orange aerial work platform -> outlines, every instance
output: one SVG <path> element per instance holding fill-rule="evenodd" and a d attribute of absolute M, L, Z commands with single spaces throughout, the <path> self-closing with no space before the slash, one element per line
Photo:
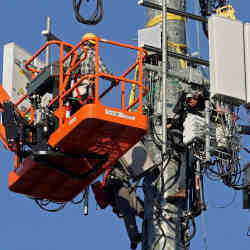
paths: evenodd
<path fill-rule="evenodd" d="M 95 42 L 95 51 L 96 57 L 95 74 L 87 75 L 77 75 L 77 79 L 73 85 L 68 84 L 70 80 L 85 59 L 88 52 L 85 46 L 88 39 L 84 39 L 75 46 L 61 41 L 48 41 L 26 64 L 26 68 L 32 72 L 34 80 L 41 72 L 32 66 L 32 62 L 49 46 L 57 44 L 60 50 L 58 81 L 59 94 L 50 101 L 48 108 L 54 105 L 53 114 L 57 117 L 59 126 L 48 137 L 48 143 L 50 150 L 46 155 L 39 157 L 31 153 L 23 158 L 16 151 L 15 168 L 9 175 L 9 189 L 14 192 L 24 194 L 36 199 L 46 199 L 57 202 L 65 202 L 71 200 L 114 163 L 144 136 L 147 130 L 147 118 L 143 113 L 143 97 L 146 92 L 143 82 L 143 60 L 146 52 L 141 48 L 103 39 L 96 37 Z M 119 76 L 99 72 L 99 47 L 100 43 L 121 47 L 135 51 L 137 55 L 136 61 Z M 86 78 L 89 82 L 92 93 L 85 101 L 79 101 L 79 107 L 73 114 L 65 115 L 68 109 L 65 105 L 68 97 L 72 96 L 73 92 Z M 120 108 L 102 104 L 102 98 L 108 94 L 112 97 L 112 90 L 120 88 Z M 127 85 L 136 85 L 138 96 L 132 104 L 127 105 L 125 91 Z M 25 112 L 19 112 L 22 117 L 29 117 L 29 123 L 33 126 L 35 109 L 31 107 Z M 138 67 L 138 80 L 131 79 L 127 76 Z M 8 98 L 4 90 L 0 87 L 0 103 Z M 0 126 L 0 138 L 6 146 L 5 135 Z M 16 104 L 17 111 L 20 103 L 29 96 L 25 95 Z M 113 82 L 106 89 L 101 84 L 107 85 L 106 80 Z M 70 47 L 71 51 L 64 55 L 65 46 Z M 130 107 L 134 107 L 133 113 Z"/>

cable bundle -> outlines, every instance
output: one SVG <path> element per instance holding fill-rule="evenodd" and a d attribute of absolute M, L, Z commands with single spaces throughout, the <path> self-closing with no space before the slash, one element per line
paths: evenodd
<path fill-rule="evenodd" d="M 94 12 L 91 16 L 91 17 L 87 19 L 83 18 L 80 14 L 80 9 L 82 2 L 82 0 L 79 0 L 78 4 L 77 1 L 78 0 L 73 0 L 73 7 L 75 16 L 78 22 L 82 23 L 83 24 L 91 25 L 95 25 L 99 23 L 102 20 L 103 16 L 103 4 L 102 0 L 97 0 L 97 3 L 96 8 Z M 89 2 L 89 0 L 86 1 Z"/>
<path fill-rule="evenodd" d="M 220 8 L 226 5 L 228 1 L 229 0 L 199 0 L 201 10 L 201 14 L 203 17 L 207 17 L 213 14 L 214 13 L 216 13 L 216 9 Z M 203 30 L 206 36 L 208 37 L 208 28 L 206 23 L 203 23 Z"/>

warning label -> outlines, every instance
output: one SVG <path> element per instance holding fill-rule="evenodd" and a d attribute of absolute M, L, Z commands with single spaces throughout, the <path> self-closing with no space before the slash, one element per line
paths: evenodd
<path fill-rule="evenodd" d="M 135 120 L 135 116 L 132 116 L 125 114 L 121 112 L 111 110 L 105 109 L 105 114 L 113 116 L 118 117 L 125 119 L 131 120 Z"/>

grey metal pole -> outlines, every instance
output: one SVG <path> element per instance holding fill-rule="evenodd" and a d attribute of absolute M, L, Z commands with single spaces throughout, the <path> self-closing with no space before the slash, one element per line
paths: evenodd
<path fill-rule="evenodd" d="M 200 160 L 197 160 L 196 165 L 196 169 L 199 182 L 198 181 L 199 187 L 197 188 L 199 188 L 200 204 L 202 212 L 206 210 L 206 207 L 204 195 L 203 182 L 203 178 L 202 173 Z"/>
<path fill-rule="evenodd" d="M 210 102 L 211 101 L 207 100 L 205 102 L 205 113 L 206 127 L 205 144 L 206 160 L 209 161 L 210 161 L 211 155 L 210 150 L 211 152 L 210 137 Z"/>
<path fill-rule="evenodd" d="M 88 214 L 89 200 L 89 187 L 87 187 L 83 195 L 84 195 L 83 206 L 83 211 L 85 216 L 89 215 Z"/>
<path fill-rule="evenodd" d="M 200 58 L 200 22 L 197 21 L 196 24 L 197 41 L 197 48 L 199 55 Z M 198 0 L 194 0 L 195 14 L 198 15 L 199 15 L 199 4 Z"/>
<path fill-rule="evenodd" d="M 51 19 L 48 15 L 46 18 L 46 30 L 48 33 L 49 35 L 51 32 Z M 46 66 L 48 66 L 50 62 L 50 49 L 49 45 L 46 49 L 46 55 L 45 62 Z"/>
<path fill-rule="evenodd" d="M 167 148 L 167 143 L 166 145 L 167 139 L 167 122 L 166 124 L 167 118 L 166 102 L 167 92 L 167 60 L 168 54 L 167 56 L 168 47 L 167 28 L 167 23 L 166 16 L 167 18 L 166 7 L 166 1 L 162 0 L 163 13 L 162 14 L 162 122 L 163 120 L 162 129 L 162 139 L 163 143 L 162 148 L 162 154 L 166 156 Z"/>

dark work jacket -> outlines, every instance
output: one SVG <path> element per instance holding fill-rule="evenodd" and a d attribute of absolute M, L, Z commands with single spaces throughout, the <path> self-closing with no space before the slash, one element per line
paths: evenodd
<path fill-rule="evenodd" d="M 118 193 L 121 187 L 128 187 L 129 189 L 129 177 L 126 171 L 122 165 L 118 162 L 119 163 L 116 163 L 110 172 L 107 178 L 107 180 L 104 186 L 104 191 L 105 199 L 114 207 L 116 206 L 115 203 L 116 196 Z"/>

